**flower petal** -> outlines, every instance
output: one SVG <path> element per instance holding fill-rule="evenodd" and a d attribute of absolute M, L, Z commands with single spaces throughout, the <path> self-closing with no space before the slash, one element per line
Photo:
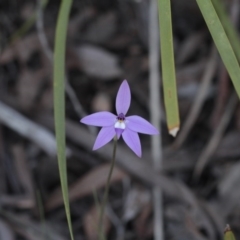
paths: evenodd
<path fill-rule="evenodd" d="M 93 150 L 96 150 L 100 148 L 106 144 L 113 139 L 113 138 L 116 134 L 115 129 L 113 126 L 103 127 L 100 131 L 95 141 L 93 148 Z"/>
<path fill-rule="evenodd" d="M 124 80 L 121 85 L 118 91 L 116 99 L 116 108 L 117 114 L 119 114 L 123 113 L 125 116 L 129 108 L 131 100 L 131 94 L 129 86 L 127 81 L 125 80 Z"/>
<path fill-rule="evenodd" d="M 142 152 L 141 149 L 141 145 L 139 137 L 137 132 L 135 132 L 127 128 L 126 128 L 122 134 L 122 136 L 125 142 L 134 152 L 138 157 L 141 157 Z"/>
<path fill-rule="evenodd" d="M 126 124 L 127 128 L 131 129 L 133 131 L 145 134 L 154 135 L 159 134 L 159 131 L 151 124 L 146 120 L 141 117 L 137 116 L 128 116 L 130 117 L 126 117 Z"/>
<path fill-rule="evenodd" d="M 116 121 L 116 116 L 113 114 L 109 112 L 99 112 L 92 114 L 85 117 L 80 120 L 80 122 L 89 125 L 98 126 L 102 127 L 114 125 L 114 124 Z"/>
<path fill-rule="evenodd" d="M 116 128 L 115 127 L 115 131 L 118 139 L 120 138 L 122 133 L 123 133 L 124 129 Z"/>

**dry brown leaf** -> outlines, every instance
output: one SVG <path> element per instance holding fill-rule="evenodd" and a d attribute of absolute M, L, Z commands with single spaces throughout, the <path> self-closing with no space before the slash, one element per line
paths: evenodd
<path fill-rule="evenodd" d="M 53 89 L 50 87 L 48 87 L 43 93 L 41 98 L 39 102 L 39 108 L 45 111 L 46 112 L 52 112 L 53 110 Z"/>
<path fill-rule="evenodd" d="M 6 64 L 11 61 L 15 59 L 19 59 L 20 63 L 25 64 L 29 59 L 33 53 L 39 52 L 41 53 L 41 57 L 44 59 L 43 64 L 49 65 L 49 61 L 47 60 L 42 48 L 42 46 L 40 43 L 38 35 L 35 31 L 34 33 L 28 35 L 24 37 L 17 39 L 14 43 L 9 45 L 0 55 L 0 64 Z M 51 30 L 53 29 L 46 29 L 45 33 L 49 39 L 52 39 L 54 35 L 54 31 Z"/>
<path fill-rule="evenodd" d="M 68 27 L 68 37 L 71 39 L 75 37 L 77 32 L 81 29 L 86 22 L 93 18 L 96 14 L 96 12 L 94 8 L 90 7 L 85 7 L 83 11 L 78 14 L 70 19 Z"/>
<path fill-rule="evenodd" d="M 111 112 L 111 101 L 110 97 L 106 94 L 102 92 L 99 93 L 93 98 L 92 103 L 92 112 L 107 111 Z"/>
<path fill-rule="evenodd" d="M 15 145 L 12 147 L 12 151 L 15 159 L 15 164 L 18 176 L 21 183 L 21 184 L 26 192 L 27 193 L 31 195 L 34 195 L 34 191 L 32 179 L 30 170 L 28 164 L 27 166 L 26 158 L 26 154 L 22 145 L 18 144 L 19 145 Z"/>
<path fill-rule="evenodd" d="M 222 177 L 218 185 L 218 189 L 220 197 L 219 211 L 224 215 L 222 216 L 226 216 L 232 212 L 232 210 L 239 206 L 240 191 L 238 190 L 239 188 L 240 176 L 239 171 L 240 173 L 240 163 L 238 162 L 234 164 L 228 169 L 228 171 Z"/>
<path fill-rule="evenodd" d="M 181 64 L 188 60 L 190 58 L 195 54 L 196 54 L 196 51 L 198 51 L 201 45 L 204 45 L 204 40 L 206 37 L 206 32 L 200 31 L 192 33 L 189 37 L 187 37 L 183 42 L 179 48 L 178 53 L 176 56 L 176 62 L 177 64 Z"/>
<path fill-rule="evenodd" d="M 20 235 L 25 239 L 30 240 L 41 240 L 45 239 L 52 240 L 65 240 L 67 239 L 50 224 L 44 224 L 35 222 L 33 219 L 28 219 L 30 218 L 25 216 L 27 215 L 18 215 L 10 213 L 6 211 L 1 211 L 1 215 L 3 215 L 3 217 L 11 226 L 14 230 L 16 232 Z M 5 238 L 1 238 L 3 239 L 5 240 Z"/>
<path fill-rule="evenodd" d="M 122 71 L 118 64 L 118 57 L 112 53 L 108 52 L 102 48 L 85 44 L 87 45 L 83 45 L 80 47 L 75 49 L 75 51 L 74 51 L 80 62 L 80 65 L 82 69 L 87 75 L 91 77 L 95 77 L 99 79 L 108 80 L 112 80 L 110 79 L 121 77 L 122 73 Z"/>
<path fill-rule="evenodd" d="M 206 240 L 205 236 L 202 234 L 200 230 L 204 230 L 209 239 L 215 239 L 214 233 L 214 229 L 208 219 L 204 218 L 202 218 L 202 213 L 193 209 L 190 209 L 182 204 L 177 204 L 173 203 L 175 204 L 169 204 L 165 206 L 164 211 L 165 216 L 167 224 L 167 231 L 169 235 L 169 239 L 181 239 L 202 240 Z"/>
<path fill-rule="evenodd" d="M 127 222 L 135 218 L 136 216 L 146 204 L 149 204 L 150 200 L 150 192 L 144 189 L 137 188 L 135 187 L 129 191 L 127 195 L 125 204 L 124 208 L 123 219 L 126 223 Z"/>
<path fill-rule="evenodd" d="M 43 68 L 37 71 L 29 71 L 26 67 L 20 76 L 17 87 L 19 104 L 20 104 L 21 108 L 26 110 L 32 107 L 38 95 L 42 85 L 43 85 L 46 78 L 50 72 L 45 68 Z"/>
<path fill-rule="evenodd" d="M 103 15 L 99 17 L 89 26 L 87 30 L 84 34 L 84 39 L 85 39 L 89 42 L 97 44 L 103 44 L 107 42 L 115 32 L 116 31 L 116 27 L 117 21 L 116 15 L 114 12 L 110 12 L 108 13 Z"/>
<path fill-rule="evenodd" d="M 0 239 L 5 240 L 15 240 L 15 236 L 13 235 L 15 235 L 10 227 L 5 221 L 1 220 L 0 221 Z"/>
<path fill-rule="evenodd" d="M 106 164 L 98 166 L 79 179 L 69 187 L 69 200 L 71 201 L 79 199 L 87 195 L 92 194 L 95 190 L 105 186 L 105 185 L 107 178 L 109 172 L 110 164 Z M 59 206 L 63 204 L 62 193 L 61 188 L 58 188 L 49 198 L 46 204 L 46 210 L 50 210 Z M 122 180 L 126 175 L 123 171 L 116 167 L 115 167 L 112 174 L 111 183 L 113 183 Z"/>
<path fill-rule="evenodd" d="M 201 78 L 203 72 L 206 66 L 206 63 L 207 59 L 203 59 L 195 63 L 191 63 L 182 67 L 178 69 L 177 70 L 177 77 L 178 81 L 177 82 L 177 86 L 178 88 L 182 86 L 182 87 L 186 87 L 186 86 L 198 83 Z"/>
<path fill-rule="evenodd" d="M 240 154 L 240 147 L 239 149 L 240 143 L 240 131 L 231 131 L 223 138 L 215 152 L 214 156 L 220 158 L 235 158 L 233 157 L 239 158 Z"/>
<path fill-rule="evenodd" d="M 35 8 L 34 2 L 29 2 L 31 3 L 28 3 L 24 5 L 23 6 L 20 13 L 21 14 L 21 18 L 25 19 L 23 20 L 26 21 L 34 14 Z"/>
<path fill-rule="evenodd" d="M 39 40 L 39 39 L 36 33 L 33 33 L 23 38 L 19 39 L 13 44 L 6 48 L 0 56 L 0 64 L 5 64 L 15 59 L 16 58 L 20 60 L 22 62 L 26 62 L 29 58 L 33 52 L 40 49 L 41 47 Z"/>
<path fill-rule="evenodd" d="M 34 189 L 32 179 L 31 173 L 26 161 L 26 154 L 22 145 L 18 144 L 20 145 L 14 145 L 12 148 L 13 155 L 15 160 L 14 162 L 16 167 L 15 167 L 17 172 L 18 178 L 21 184 L 21 185 L 24 189 L 24 195 L 26 195 L 26 202 L 24 203 L 29 203 L 28 207 L 33 208 L 35 205 Z"/>
<path fill-rule="evenodd" d="M 141 212 L 137 218 L 136 217 L 135 226 L 136 232 L 139 240 L 142 239 L 146 239 L 150 237 L 149 234 L 151 231 L 149 229 L 149 218 L 152 211 L 152 207 L 150 203 L 148 203 L 144 206 L 142 207 Z M 152 225 L 151 228 L 152 230 Z"/>
<path fill-rule="evenodd" d="M 96 206 L 93 206 L 86 214 L 84 217 L 83 223 L 84 227 L 84 230 L 88 240 L 97 240 L 98 235 L 97 231 L 98 227 L 98 219 L 99 219 L 98 215 L 98 211 Z M 108 218 L 105 213 L 103 220 L 104 232 L 105 234 L 110 230 L 111 224 Z"/>
<path fill-rule="evenodd" d="M 32 196 L 22 195 L 17 195 L 17 196 L 2 194 L 0 197 L 0 202 L 1 206 L 7 207 L 11 207 L 21 209 L 33 209 L 35 206 L 35 200 Z"/>

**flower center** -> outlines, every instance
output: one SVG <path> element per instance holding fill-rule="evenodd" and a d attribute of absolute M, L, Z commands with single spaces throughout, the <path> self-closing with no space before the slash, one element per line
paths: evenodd
<path fill-rule="evenodd" d="M 118 138 L 119 139 L 122 133 L 126 127 L 125 120 L 125 115 L 122 113 L 121 113 L 117 116 L 116 120 L 117 118 L 117 120 L 114 126 L 115 128 L 116 133 Z"/>
<path fill-rule="evenodd" d="M 120 121 L 125 121 L 125 115 L 122 113 L 121 113 L 117 116 L 117 120 Z"/>
<path fill-rule="evenodd" d="M 125 115 L 122 113 L 121 113 L 117 116 L 117 120 L 114 126 L 116 129 L 120 129 L 124 130 L 126 126 L 125 123 Z"/>

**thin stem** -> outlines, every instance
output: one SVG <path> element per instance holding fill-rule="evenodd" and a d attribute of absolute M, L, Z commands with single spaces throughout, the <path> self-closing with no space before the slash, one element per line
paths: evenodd
<path fill-rule="evenodd" d="M 102 205 L 100 209 L 100 215 L 99 219 L 98 230 L 99 240 L 104 240 L 105 238 L 103 232 L 103 216 L 105 209 L 106 204 L 108 199 L 108 195 L 109 191 L 110 183 L 111 178 L 115 163 L 116 154 L 117 144 L 117 140 L 118 139 L 114 138 L 114 142 L 113 155 L 110 168 L 109 174 L 107 179 L 107 183 L 105 187 L 104 195 Z"/>
<path fill-rule="evenodd" d="M 160 130 L 161 128 L 161 112 L 160 105 L 161 107 L 160 94 L 160 81 L 159 64 L 160 60 L 159 51 L 159 36 L 158 15 L 157 0 L 150 0 L 149 17 L 149 61 L 149 79 L 150 101 L 150 117 L 152 124 Z M 154 222 L 153 224 L 154 240 L 164 240 L 163 217 L 163 205 L 162 192 L 159 186 L 155 186 L 152 188 L 153 202 L 153 213 Z M 157 174 L 161 171 L 162 165 L 162 146 L 161 135 L 151 136 L 151 151 L 154 169 Z"/>

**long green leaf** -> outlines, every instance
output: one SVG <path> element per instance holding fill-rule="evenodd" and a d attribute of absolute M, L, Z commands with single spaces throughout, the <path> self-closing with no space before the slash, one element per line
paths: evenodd
<path fill-rule="evenodd" d="M 217 48 L 225 66 L 230 76 L 236 91 L 239 97 L 240 97 L 240 68 L 238 62 L 231 45 L 216 12 L 212 3 L 211 0 L 196 0 L 204 18 L 207 25 L 214 41 Z"/>
<path fill-rule="evenodd" d="M 232 231 L 231 230 L 230 226 L 228 225 L 227 225 L 224 232 L 224 240 L 235 240 L 235 237 Z"/>
<path fill-rule="evenodd" d="M 220 20 L 227 35 L 238 60 L 239 63 L 240 61 L 240 45 L 239 36 L 233 24 L 228 16 L 225 8 L 223 4 L 223 1 L 219 0 L 212 0 L 213 5 L 217 13 Z"/>
<path fill-rule="evenodd" d="M 159 17 L 160 37 L 161 56 L 162 68 L 163 87 L 165 108 L 166 108 L 167 123 L 169 131 L 172 135 L 175 135 L 179 129 L 180 122 L 179 117 L 178 101 L 177 97 L 176 82 L 175 70 L 174 57 L 173 45 L 172 28 L 171 9 L 170 0 L 158 0 Z"/>
<path fill-rule="evenodd" d="M 54 58 L 54 74 L 53 72 L 54 80 L 54 111 L 55 129 L 57 144 L 57 149 L 58 161 L 60 176 L 61 185 L 64 202 L 68 225 L 71 237 L 72 240 L 74 239 L 73 234 L 72 227 L 68 194 L 67 174 L 66 159 L 66 151 L 65 116 L 65 90 L 64 92 L 65 84 L 65 53 L 66 45 L 67 27 L 72 0 L 62 0 L 58 17 L 55 37 Z"/>

